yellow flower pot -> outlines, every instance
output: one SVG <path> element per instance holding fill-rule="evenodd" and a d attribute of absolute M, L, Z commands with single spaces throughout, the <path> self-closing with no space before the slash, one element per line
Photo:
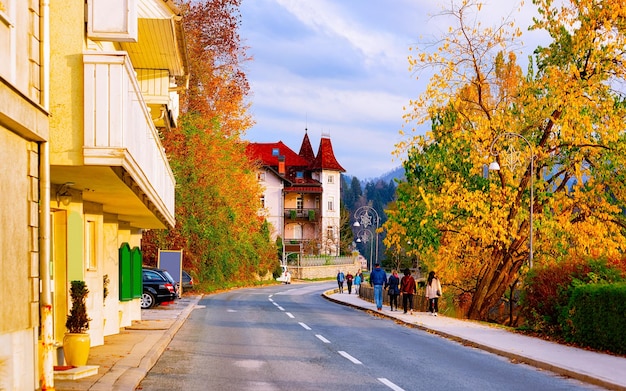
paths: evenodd
<path fill-rule="evenodd" d="M 86 333 L 66 333 L 63 340 L 63 350 L 66 363 L 71 366 L 77 367 L 86 365 L 88 359 L 90 347 L 90 335 Z"/>

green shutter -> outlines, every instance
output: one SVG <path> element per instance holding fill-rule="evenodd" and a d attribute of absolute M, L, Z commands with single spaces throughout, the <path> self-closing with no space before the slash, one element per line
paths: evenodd
<path fill-rule="evenodd" d="M 131 252 L 132 276 L 132 298 L 140 298 L 142 295 L 143 288 L 142 284 L 143 280 L 142 273 L 142 255 L 141 251 L 139 247 L 134 247 Z"/>
<path fill-rule="evenodd" d="M 130 247 L 128 243 L 123 243 L 119 250 L 119 301 L 127 301 L 133 299 L 132 284 L 131 252 Z"/>

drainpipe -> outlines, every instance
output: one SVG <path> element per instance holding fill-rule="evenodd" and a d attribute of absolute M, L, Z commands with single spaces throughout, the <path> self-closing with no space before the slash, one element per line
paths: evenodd
<path fill-rule="evenodd" d="M 41 342 L 43 346 L 42 360 L 41 389 L 47 391 L 54 390 L 54 359 L 56 355 L 56 349 L 53 336 L 53 314 L 50 271 L 51 247 L 50 239 L 51 235 L 50 202 L 50 163 L 49 142 L 40 142 L 39 153 L 39 196 L 40 200 L 39 231 L 40 238 L 39 247 L 41 324 Z M 42 85 L 41 104 L 49 113 L 49 104 L 50 82 L 49 74 L 50 70 L 50 51 L 49 14 L 50 0 L 40 0 L 41 62 L 41 77 Z"/>

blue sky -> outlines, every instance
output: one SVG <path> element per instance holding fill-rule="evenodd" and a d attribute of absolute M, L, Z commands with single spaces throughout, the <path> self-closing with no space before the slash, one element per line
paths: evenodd
<path fill-rule="evenodd" d="M 349 174 L 362 179 L 375 178 L 401 165 L 401 161 L 392 155 L 396 143 L 402 139 L 399 132 L 403 125 L 403 107 L 424 91 L 427 79 L 417 79 L 408 69 L 409 48 L 443 34 L 450 25 L 444 17 L 435 17 L 451 0 L 242 0 L 241 11 L 242 15 L 241 38 L 253 60 L 243 65 L 251 86 L 251 111 L 256 123 L 243 137 L 253 142 L 271 142 L 282 141 L 298 153 L 306 127 L 315 153 L 322 134 L 330 136 L 336 157 Z M 491 0 L 485 2 L 481 14 L 482 24 L 495 25 L 509 15 L 524 31 L 530 22 L 535 7 L 527 3 L 518 14 L 519 0 Z M 523 40 L 529 52 L 535 47 L 539 34 L 525 34 Z"/>

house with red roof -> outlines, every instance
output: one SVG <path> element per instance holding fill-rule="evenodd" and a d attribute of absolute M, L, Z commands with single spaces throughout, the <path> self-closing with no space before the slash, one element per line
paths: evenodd
<path fill-rule="evenodd" d="M 249 143 L 246 150 L 248 157 L 258 163 L 257 177 L 264 190 L 261 199 L 261 210 L 273 227 L 272 238 L 282 237 L 286 253 L 297 253 L 303 255 L 339 255 L 340 241 L 340 174 L 346 170 L 337 162 L 329 135 L 322 135 L 317 155 L 313 151 L 306 129 L 298 154 L 280 141 L 272 143 Z"/>

